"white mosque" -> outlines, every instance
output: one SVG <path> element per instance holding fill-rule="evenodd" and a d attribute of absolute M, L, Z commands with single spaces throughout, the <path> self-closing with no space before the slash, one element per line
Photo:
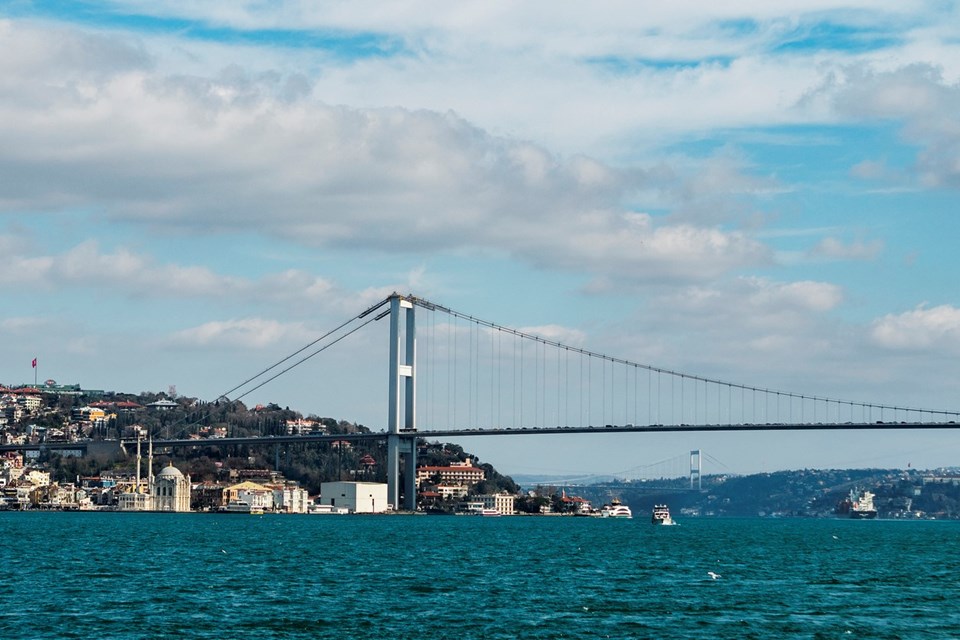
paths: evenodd
<path fill-rule="evenodd" d="M 119 496 L 119 511 L 190 512 L 190 476 L 185 475 L 171 464 L 154 476 L 153 467 L 152 438 L 149 444 L 148 463 L 148 474 L 146 484 L 141 480 L 141 461 L 140 442 L 138 438 L 137 448 L 136 479 L 131 491 L 123 493 Z"/>

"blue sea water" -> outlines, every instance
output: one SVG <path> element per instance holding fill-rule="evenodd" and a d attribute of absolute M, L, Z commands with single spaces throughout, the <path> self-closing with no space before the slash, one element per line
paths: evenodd
<path fill-rule="evenodd" d="M 683 519 L 677 527 L 653 527 L 645 516 L 630 520 L 548 517 L 326 516 L 0 512 L 0 638 L 95 638 L 99 639 L 222 638 L 939 638 L 960 637 L 960 522 L 775 519 Z"/>

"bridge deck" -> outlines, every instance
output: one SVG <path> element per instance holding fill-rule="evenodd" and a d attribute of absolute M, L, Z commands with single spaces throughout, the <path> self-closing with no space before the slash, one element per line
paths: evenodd
<path fill-rule="evenodd" d="M 402 438 L 447 438 L 489 436 L 579 434 L 618 433 L 675 433 L 680 432 L 703 433 L 708 432 L 866 430 L 903 430 L 956 429 L 959 425 L 954 421 L 944 422 L 881 422 L 859 423 L 801 423 L 678 425 L 618 425 L 575 427 L 488 428 L 444 429 L 399 432 Z M 154 447 L 191 447 L 301 443 L 318 443 L 344 441 L 384 440 L 389 435 L 385 432 L 368 433 L 262 436 L 200 439 L 170 439 L 153 441 Z M 85 449 L 90 442 L 50 443 L 16 445 L 12 444 L 0 445 L 0 451 L 48 451 Z M 124 440 L 119 443 L 123 446 L 136 446 L 136 440 Z"/>

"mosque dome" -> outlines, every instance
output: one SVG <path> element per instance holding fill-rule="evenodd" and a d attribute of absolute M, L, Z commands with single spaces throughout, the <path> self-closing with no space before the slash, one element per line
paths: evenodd
<path fill-rule="evenodd" d="M 161 470 L 157 475 L 158 478 L 166 477 L 167 478 L 182 478 L 183 474 L 174 466 L 171 465 Z"/>

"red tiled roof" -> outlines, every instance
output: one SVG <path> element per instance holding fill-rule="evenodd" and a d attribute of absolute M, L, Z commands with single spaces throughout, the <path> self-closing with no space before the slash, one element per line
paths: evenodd
<path fill-rule="evenodd" d="M 98 401 L 89 404 L 90 407 L 103 408 L 113 407 L 120 408 L 142 408 L 142 405 L 131 401 Z"/>

